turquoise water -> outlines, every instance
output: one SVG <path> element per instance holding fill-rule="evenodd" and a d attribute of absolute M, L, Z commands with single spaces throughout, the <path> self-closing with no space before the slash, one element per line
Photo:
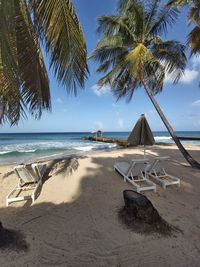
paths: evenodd
<path fill-rule="evenodd" d="M 81 139 L 85 136 L 92 135 L 88 132 L 84 133 L 28 133 L 6 134 L 0 134 L 0 164 L 13 163 L 19 163 L 28 161 L 33 160 L 54 157 L 62 156 L 68 154 L 86 153 L 90 151 L 96 151 L 101 150 L 112 149 L 117 146 L 114 144 L 103 143 L 97 142 L 92 142 Z M 167 132 L 153 132 L 156 143 L 174 143 Z M 123 139 L 127 139 L 130 133 L 131 132 L 104 132 L 102 136 Z M 177 132 L 177 136 L 192 137 L 200 137 L 200 131 L 198 132 Z M 182 141 L 182 143 L 200 145 L 200 141 Z"/>

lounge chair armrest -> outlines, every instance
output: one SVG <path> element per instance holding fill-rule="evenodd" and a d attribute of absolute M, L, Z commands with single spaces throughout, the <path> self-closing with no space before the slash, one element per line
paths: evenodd
<path fill-rule="evenodd" d="M 149 159 L 132 159 L 131 162 L 142 163 L 149 163 Z"/>
<path fill-rule="evenodd" d="M 157 159 L 161 161 L 165 161 L 170 159 L 170 157 L 168 156 L 163 156 L 161 157 L 155 157 L 155 159 Z"/>

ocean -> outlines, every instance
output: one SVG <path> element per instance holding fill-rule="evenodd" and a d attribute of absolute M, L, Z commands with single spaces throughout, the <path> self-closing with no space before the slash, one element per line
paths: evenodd
<path fill-rule="evenodd" d="M 117 145 L 113 144 L 104 143 L 98 142 L 94 142 L 83 140 L 83 136 L 89 136 L 92 134 L 88 132 L 81 133 L 75 132 L 77 133 L 18 133 L 0 134 L 0 164 L 7 164 L 12 163 L 14 164 L 31 162 L 35 160 L 47 159 L 66 156 L 74 154 L 86 154 L 93 151 L 108 150 L 117 148 Z M 153 132 L 156 143 L 173 143 L 173 141 L 167 132 Z M 113 138 L 123 139 L 127 139 L 130 133 L 131 132 L 104 132 L 102 136 Z M 177 136 L 188 137 L 200 137 L 200 131 L 196 132 L 176 132 Z M 183 144 L 191 144 L 200 145 L 200 141 L 182 141 Z"/>

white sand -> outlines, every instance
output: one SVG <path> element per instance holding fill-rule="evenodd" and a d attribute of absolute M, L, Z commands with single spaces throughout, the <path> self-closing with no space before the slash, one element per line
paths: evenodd
<path fill-rule="evenodd" d="M 57 175 L 53 174 L 43 185 L 41 192 L 34 205 L 26 202 L 12 203 L 9 208 L 5 208 L 5 197 L 13 187 L 17 180 L 14 174 L 4 177 L 5 173 L 12 171 L 12 166 L 0 166 L 0 218 L 6 228 L 20 229 L 25 235 L 30 247 L 29 252 L 17 252 L 10 250 L 0 251 L 0 266 L 65 266 L 69 267 L 124 266 L 174 266 L 178 267 L 191 266 L 200 266 L 200 171 L 187 166 L 186 162 L 174 146 L 154 146 L 148 150 L 150 160 L 153 156 L 162 155 L 171 155 L 172 161 L 166 163 L 166 169 L 172 174 L 181 178 L 181 187 L 173 186 L 168 188 L 164 191 L 161 187 L 157 186 L 157 193 L 145 191 L 145 195 L 149 198 L 160 213 L 168 222 L 182 229 L 183 233 L 168 238 L 155 235 L 148 235 L 136 234 L 125 227 L 118 221 L 117 212 L 123 205 L 122 191 L 126 189 L 132 189 L 131 185 L 123 181 L 119 174 L 113 171 L 114 162 L 122 159 L 141 158 L 142 150 L 132 149 L 100 153 L 78 160 L 80 166 L 70 177 L 64 173 Z M 199 147 L 188 146 L 192 155 L 200 162 L 200 154 Z"/>

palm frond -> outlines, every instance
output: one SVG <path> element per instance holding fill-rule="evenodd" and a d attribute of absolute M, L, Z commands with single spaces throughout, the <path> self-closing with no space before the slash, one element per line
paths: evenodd
<path fill-rule="evenodd" d="M 18 66 L 21 77 L 23 81 L 22 90 L 22 97 L 25 104 L 29 105 L 29 110 L 36 118 L 40 118 L 43 109 L 51 109 L 50 94 L 49 82 L 44 62 L 40 48 L 32 23 L 31 19 L 26 6 L 22 0 L 21 5 L 16 5 L 16 34 L 18 61 Z"/>
<path fill-rule="evenodd" d="M 165 6 L 160 11 L 157 18 L 156 18 L 155 22 L 151 27 L 150 33 L 154 35 L 159 35 L 168 33 L 167 32 L 167 30 L 168 26 L 172 26 L 176 21 L 178 17 L 178 15 L 180 11 L 175 7 L 171 7 Z"/>
<path fill-rule="evenodd" d="M 161 63 L 164 67 L 166 72 L 169 74 L 173 73 L 174 80 L 175 84 L 180 78 L 183 74 L 186 66 L 186 62 L 187 60 L 185 55 L 185 51 L 186 47 L 178 42 L 179 41 L 170 40 L 172 41 L 161 42 L 163 43 L 154 44 L 152 48 L 152 53 Z"/>
<path fill-rule="evenodd" d="M 133 0 L 135 1 L 129 0 L 118 0 L 118 9 L 117 9 L 120 15 L 124 16 L 126 14 L 130 12 L 133 13 L 138 13 L 142 11 L 143 11 L 143 6 L 140 0 Z"/>
<path fill-rule="evenodd" d="M 15 83 L 11 83 L 11 79 L 7 79 L 6 77 L 2 77 L 2 72 L 0 75 L 1 82 L 0 83 L 0 124 L 2 124 L 8 122 L 11 126 L 17 123 L 21 117 L 26 118 L 25 108 L 23 102 L 21 98 L 21 93 L 19 90 L 19 88 L 15 87 Z"/>
<path fill-rule="evenodd" d="M 163 65 L 161 64 L 159 60 L 152 56 L 150 56 L 146 63 L 145 62 L 143 78 L 151 90 L 153 94 L 156 94 L 161 92 L 162 91 L 165 77 L 165 69 Z"/>
<path fill-rule="evenodd" d="M 49 83 L 40 48 L 35 35 L 25 2 L 21 0 L 17 1 L 12 0 L 10 1 L 1 1 L 0 15 L 1 23 L 0 54 L 1 52 L 0 68 L 2 80 L 1 85 L 1 117 L 4 118 L 1 122 L 6 121 L 7 118 L 11 124 L 17 123 L 20 118 L 20 114 L 24 117 L 25 108 L 25 104 L 33 115 L 39 118 L 43 109 L 50 109 L 50 98 Z M 12 102 L 13 107 L 10 106 Z"/>
<path fill-rule="evenodd" d="M 86 60 L 86 46 L 80 24 L 75 12 L 74 8 L 70 0 L 31 0 L 32 7 L 35 25 L 34 26 L 37 30 L 37 32 L 45 45 L 47 51 L 50 55 L 50 66 L 53 70 L 54 73 L 60 83 L 65 86 L 68 91 L 76 94 L 78 86 L 83 87 L 88 74 L 88 68 Z"/>
<path fill-rule="evenodd" d="M 196 26 L 190 33 L 188 36 L 187 44 L 189 45 L 191 50 L 191 54 L 193 54 L 200 53 L 200 27 Z"/>
<path fill-rule="evenodd" d="M 15 48 L 16 41 L 15 32 L 15 27 L 14 20 L 8 20 L 8 16 L 9 17 L 13 18 L 15 14 L 14 2 L 10 1 L 10 2 L 6 1 L 0 3 L 0 23 L 1 27 L 0 36 L 0 124 L 8 122 L 12 125 L 18 121 L 20 112 L 19 113 L 20 105 L 21 101 L 19 91 L 20 85 L 21 83 L 18 71 L 17 60 L 17 50 L 13 48 Z"/>
<path fill-rule="evenodd" d="M 187 43 L 190 46 L 191 50 L 191 54 L 193 54 L 200 53 L 200 36 L 199 38 L 200 30 L 200 1 L 198 0 L 172 0 L 168 2 L 168 5 L 169 7 L 174 6 L 178 6 L 182 7 L 188 5 L 188 7 L 190 7 L 188 14 L 188 20 L 189 24 L 193 23 L 196 25 L 190 33 L 189 32 Z"/>
<path fill-rule="evenodd" d="M 121 57 L 122 54 L 127 53 L 128 46 L 124 46 L 121 38 L 117 36 L 107 37 L 107 36 L 104 38 L 98 43 L 96 48 L 92 53 L 89 58 L 90 59 L 92 58 L 98 61 L 100 64 L 104 62 L 105 61 L 112 61 L 120 57 Z"/>
<path fill-rule="evenodd" d="M 104 34 L 104 36 L 108 36 L 120 34 L 122 36 L 127 39 L 127 37 L 130 41 L 134 40 L 135 35 L 134 34 L 129 28 L 126 24 L 124 20 L 117 16 L 102 16 L 98 18 L 98 25 L 97 32 L 101 34 Z"/>
<path fill-rule="evenodd" d="M 107 85 L 112 87 L 112 83 L 115 79 L 116 76 L 120 71 L 123 65 L 123 62 L 119 62 L 118 64 L 113 67 L 111 71 L 110 71 L 103 77 L 97 82 L 99 83 L 97 83 L 100 88 L 102 88 L 102 87 Z"/>
<path fill-rule="evenodd" d="M 118 102 L 121 98 L 126 98 L 126 102 L 128 103 L 131 101 L 135 91 L 141 86 L 141 83 L 137 80 L 139 79 L 135 78 L 128 68 L 124 68 L 119 74 L 113 81 L 111 89 L 114 95 L 116 96 Z"/>
<path fill-rule="evenodd" d="M 145 20 L 145 31 L 147 30 L 154 21 L 155 19 L 155 17 L 157 13 L 159 5 L 159 0 L 153 0 L 152 2 L 151 0 L 148 6 L 148 10 L 146 11 Z"/>
<path fill-rule="evenodd" d="M 177 6 L 181 7 L 187 5 L 188 3 L 192 3 L 194 1 L 192 0 L 169 0 L 167 4 L 167 6 L 171 7 L 172 6 Z"/>
<path fill-rule="evenodd" d="M 118 9 L 121 15 L 121 17 L 126 17 L 126 21 L 131 32 L 134 33 L 135 36 L 139 35 L 143 32 L 144 28 L 145 9 L 141 1 L 134 0 L 136 1 L 128 0 L 120 0 L 119 3 Z"/>
<path fill-rule="evenodd" d="M 191 8 L 188 15 L 189 23 L 189 24 L 193 23 L 197 25 L 199 28 L 200 26 L 200 2 L 198 2 L 195 6 L 191 7 Z"/>

